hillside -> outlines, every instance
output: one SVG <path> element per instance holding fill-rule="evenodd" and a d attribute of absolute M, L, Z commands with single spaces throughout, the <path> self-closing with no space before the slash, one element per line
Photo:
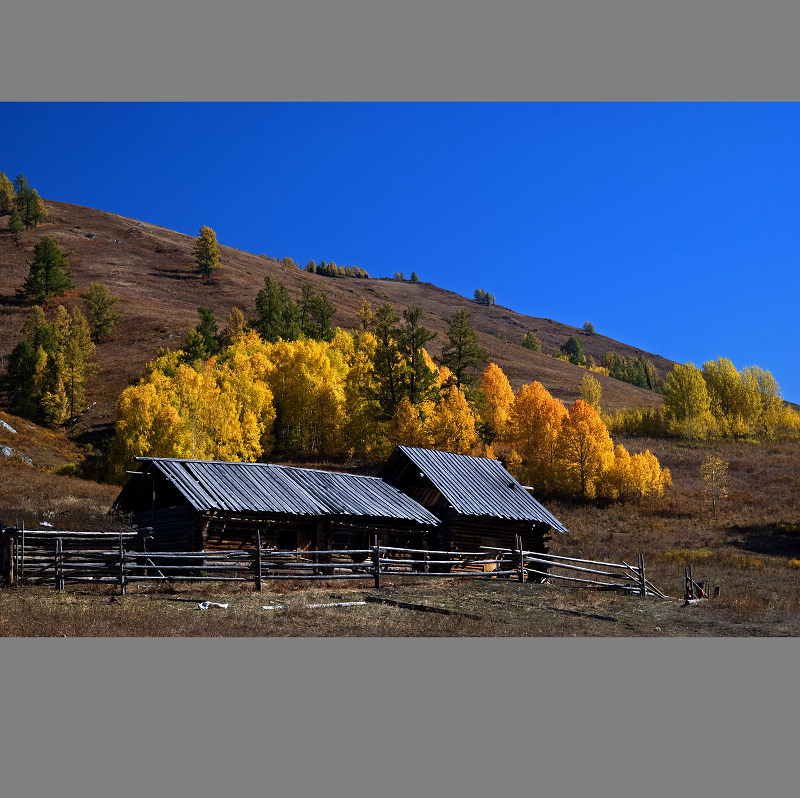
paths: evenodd
<path fill-rule="evenodd" d="M 97 347 L 96 358 L 101 371 L 89 387 L 89 402 L 97 402 L 82 420 L 78 431 L 92 435 L 108 434 L 113 423 L 115 399 L 161 347 L 178 348 L 189 330 L 198 323 L 197 306 L 213 308 L 221 329 L 232 306 L 238 306 L 249 319 L 254 313 L 255 297 L 267 274 L 285 283 L 291 295 L 297 300 L 306 282 L 327 293 L 338 310 L 333 322 L 344 329 L 356 326 L 361 299 L 366 298 L 374 308 L 388 300 L 400 314 L 407 305 L 418 305 L 424 309 L 424 325 L 439 334 L 428 349 L 435 358 L 441 351 L 450 314 L 464 306 L 470 307 L 473 324 L 492 360 L 504 370 L 514 388 L 537 379 L 555 396 L 568 402 L 576 399 L 585 370 L 549 356 L 571 335 L 578 335 L 585 351 L 599 361 L 608 349 L 625 356 L 642 354 L 653 361 L 663 377 L 672 368 L 673 362 L 598 334 L 587 336 L 582 330 L 545 318 L 527 316 L 498 305 L 482 305 L 436 285 L 381 278 L 330 278 L 287 267 L 266 257 L 232 248 L 220 241 L 221 263 L 211 284 L 203 284 L 194 269 L 194 237 L 116 214 L 55 201 L 45 201 L 49 217 L 43 225 L 20 234 L 17 239 L 3 229 L 0 236 L 0 369 L 5 369 L 6 359 L 18 341 L 28 308 L 16 302 L 15 293 L 26 277 L 35 244 L 44 234 L 55 238 L 68 254 L 75 290 L 59 301 L 68 306 L 82 303 L 79 295 L 93 282 L 101 282 L 122 299 L 117 307 L 123 315 L 110 340 Z M 660 404 L 661 396 L 601 375 L 604 408 Z M 542 340 L 542 353 L 532 352 L 521 345 L 524 334 L 530 329 Z M 425 276 L 425 263 L 413 263 L 405 270 Z"/>

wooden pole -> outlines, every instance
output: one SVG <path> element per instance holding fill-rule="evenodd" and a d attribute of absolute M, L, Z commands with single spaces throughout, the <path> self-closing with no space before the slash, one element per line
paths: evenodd
<path fill-rule="evenodd" d="M 120 533 L 119 540 L 119 573 L 120 595 L 125 595 L 126 589 L 125 585 L 124 564 L 124 552 L 122 535 Z"/>
<path fill-rule="evenodd" d="M 645 598 L 646 595 L 646 586 L 645 571 L 644 558 L 642 552 L 638 556 L 638 560 L 640 576 L 640 595 Z"/>
<path fill-rule="evenodd" d="M 262 592 L 262 577 L 261 554 L 261 542 L 260 529 L 257 529 L 256 536 L 256 592 Z"/>
<path fill-rule="evenodd" d="M 378 534 L 377 533 L 374 537 L 374 546 L 372 555 L 374 570 L 374 584 L 375 588 L 380 588 L 380 550 Z"/>
<path fill-rule="evenodd" d="M 55 574 L 56 590 L 64 590 L 63 556 L 63 543 L 61 538 L 57 538 L 55 544 L 56 557 L 55 564 L 56 573 Z"/>
<path fill-rule="evenodd" d="M 524 554 L 522 544 L 522 536 L 518 534 L 516 537 L 517 548 L 519 553 L 519 579 L 520 583 L 524 583 L 525 577 L 525 573 Z"/>
<path fill-rule="evenodd" d="M 14 535 L 9 532 L 6 535 L 3 543 L 5 551 L 5 571 L 4 576 L 7 585 L 14 585 L 15 546 L 14 548 Z"/>

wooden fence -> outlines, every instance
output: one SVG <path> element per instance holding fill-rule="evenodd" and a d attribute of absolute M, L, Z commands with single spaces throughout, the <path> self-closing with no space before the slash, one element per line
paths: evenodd
<path fill-rule="evenodd" d="M 68 583 L 108 583 L 118 585 L 122 595 L 131 582 L 221 581 L 254 583 L 256 590 L 261 591 L 265 580 L 319 580 L 354 579 L 371 580 L 378 589 L 384 577 L 407 575 L 444 578 L 500 578 L 541 582 L 551 580 L 651 597 L 668 598 L 646 578 L 643 554 L 638 555 L 637 566 L 572 558 L 523 550 L 519 535 L 514 549 L 481 546 L 478 552 L 440 551 L 383 546 L 376 538 L 371 548 L 360 550 L 278 551 L 262 547 L 259 534 L 252 549 L 160 552 L 143 551 L 143 540 L 134 535 L 87 534 L 54 532 L 25 534 L 15 530 L 19 534 L 5 535 L 6 584 L 54 584 L 59 591 Z"/>

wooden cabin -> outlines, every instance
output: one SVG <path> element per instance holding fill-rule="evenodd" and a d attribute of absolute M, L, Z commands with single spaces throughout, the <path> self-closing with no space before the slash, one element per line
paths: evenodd
<path fill-rule="evenodd" d="M 440 524 L 437 517 L 382 478 L 262 463 L 243 463 L 142 457 L 140 469 L 132 474 L 111 508 L 119 518 L 139 528 L 153 528 L 147 549 L 154 551 L 194 551 L 218 548 L 251 548 L 258 530 L 263 545 L 283 550 L 306 549 L 366 549 L 376 533 L 384 545 L 419 546 L 429 529 Z"/>
<path fill-rule="evenodd" d="M 567 532 L 564 526 L 551 514 L 496 460 L 427 449 L 398 446 L 379 472 L 379 476 L 422 505 L 440 520 L 440 525 L 431 528 L 429 543 L 430 549 L 475 551 L 481 546 L 516 547 L 516 535 L 521 535 L 523 547 L 528 551 L 545 552 L 551 531 Z"/>

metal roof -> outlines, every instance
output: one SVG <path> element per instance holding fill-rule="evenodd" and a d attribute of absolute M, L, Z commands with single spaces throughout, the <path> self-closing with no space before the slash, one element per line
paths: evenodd
<path fill-rule="evenodd" d="M 384 475 L 391 471 L 391 463 L 401 452 L 423 473 L 459 514 L 467 516 L 488 516 L 514 520 L 530 520 L 545 523 L 558 531 L 567 532 L 566 528 L 550 513 L 496 460 L 436 450 L 398 446 L 380 473 Z"/>
<path fill-rule="evenodd" d="M 321 516 L 327 515 L 373 517 L 416 522 L 427 525 L 438 525 L 438 519 L 414 500 L 380 478 L 359 475 L 261 463 L 247 463 L 157 458 L 136 458 L 150 465 L 171 482 L 197 511 L 213 510 Z M 124 488 L 115 505 L 123 498 Z M 139 473 L 147 473 L 148 465 Z"/>

